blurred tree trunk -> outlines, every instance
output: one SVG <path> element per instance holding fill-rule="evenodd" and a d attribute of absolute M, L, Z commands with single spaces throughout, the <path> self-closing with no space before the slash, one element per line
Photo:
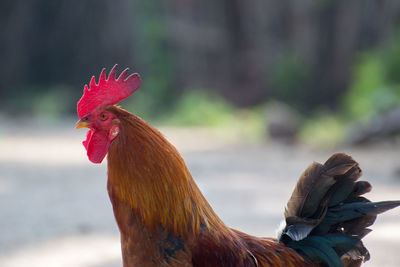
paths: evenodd
<path fill-rule="evenodd" d="M 117 62 L 124 66 L 131 62 L 133 55 L 132 45 L 131 0 L 120 0 L 115 3 L 107 0 L 87 1 L 66 1 L 36 0 L 28 1 L 16 0 L 12 1 L 6 0 L 0 2 L 0 57 L 3 61 L 0 65 L 0 94 L 3 105 L 6 100 L 3 96 L 13 94 L 21 96 L 21 92 L 37 94 L 37 90 L 52 84 L 70 84 L 82 90 L 83 82 L 88 82 L 88 73 L 98 73 L 102 67 L 110 67 Z"/>
<path fill-rule="evenodd" d="M 186 90 L 201 88 L 217 91 L 232 102 L 240 106 L 248 106 L 265 102 L 271 97 L 279 98 L 305 111 L 312 110 L 320 105 L 335 108 L 349 85 L 354 60 L 358 52 L 386 43 L 397 28 L 400 18 L 400 0 L 336 0 L 225 0 L 221 1 L 205 0 L 153 0 L 141 1 L 137 0 L 99 1 L 5 0 L 0 2 L 0 74 L 0 93 L 3 103 L 8 101 L 3 96 L 18 95 L 21 89 L 30 94 L 54 84 L 68 84 L 80 91 L 88 73 L 98 73 L 101 67 L 109 67 L 116 63 L 131 67 L 142 74 L 152 98 L 157 100 L 156 104 L 169 103 Z"/>
<path fill-rule="evenodd" d="M 394 0 L 317 1 L 309 0 L 262 0 L 188 1 L 174 0 L 169 2 L 166 14 L 167 28 L 169 32 L 168 39 L 176 55 L 178 84 L 183 88 L 203 87 L 217 90 L 228 99 L 241 106 L 258 104 L 273 96 L 280 98 L 305 110 L 310 110 L 319 105 L 326 105 L 333 108 L 338 104 L 344 91 L 348 88 L 353 63 L 358 51 L 385 42 L 399 17 L 400 5 Z"/>

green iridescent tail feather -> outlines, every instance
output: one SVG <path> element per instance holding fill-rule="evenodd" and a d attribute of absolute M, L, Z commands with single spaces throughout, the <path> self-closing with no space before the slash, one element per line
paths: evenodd
<path fill-rule="evenodd" d="M 286 224 L 279 234 L 279 240 L 295 250 L 305 258 L 313 262 L 331 267 L 352 266 L 360 266 L 362 262 L 369 259 L 369 253 L 360 240 L 372 230 L 367 228 L 374 223 L 377 215 L 400 205 L 400 201 L 393 201 L 371 202 L 362 195 L 370 191 L 372 187 L 367 181 L 356 181 L 363 174 L 356 161 L 346 154 L 338 153 L 331 156 L 323 165 L 315 162 L 302 174 L 285 209 L 285 218 Z"/>

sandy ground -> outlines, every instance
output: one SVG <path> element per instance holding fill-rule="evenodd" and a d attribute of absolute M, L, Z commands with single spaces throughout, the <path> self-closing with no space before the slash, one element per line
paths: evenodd
<path fill-rule="evenodd" d="M 0 119 L 0 267 L 41 266 L 75 266 L 108 267 L 121 266 L 119 236 L 106 191 L 106 164 L 96 165 L 89 162 L 81 144 L 86 132 L 73 130 L 74 120 L 65 120 L 62 125 L 27 121 L 11 122 Z M 312 150 L 303 146 L 286 146 L 268 142 L 261 144 L 227 140 L 206 130 L 196 129 L 168 129 L 161 130 L 180 150 L 199 186 L 216 211 L 228 225 L 249 233 L 262 236 L 275 236 L 275 231 L 282 217 L 283 209 L 300 174 L 312 161 L 325 161 L 333 151 Z M 364 148 L 340 149 L 340 151 L 350 153 L 361 165 L 364 171 L 364 179 L 368 179 L 375 188 L 368 196 L 373 200 L 400 199 L 400 146 L 393 143 Z M 364 266 L 400 266 L 400 208 L 380 216 L 373 227 L 374 231 L 365 238 L 365 243 L 373 258 Z"/>

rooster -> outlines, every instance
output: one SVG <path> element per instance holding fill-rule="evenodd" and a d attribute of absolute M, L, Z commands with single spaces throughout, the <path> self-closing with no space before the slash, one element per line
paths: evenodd
<path fill-rule="evenodd" d="M 378 214 L 400 205 L 400 201 L 371 202 L 361 195 L 371 191 L 371 185 L 365 181 L 357 181 L 361 173 L 358 163 L 349 156 L 341 153 L 332 155 L 324 164 L 312 163 L 301 176 L 284 211 L 285 223 L 277 238 L 263 238 L 252 236 L 228 227 L 216 214 L 198 188 L 181 156 L 173 145 L 166 140 L 160 132 L 141 119 L 116 105 L 137 90 L 141 83 L 139 75 L 135 73 L 127 77 L 128 69 L 124 70 L 117 79 L 117 65 L 114 65 L 107 78 L 105 68 L 101 72 L 98 82 L 92 77 L 89 86 L 85 85 L 83 95 L 76 106 L 79 118 L 76 128 L 89 127 L 86 139 L 83 143 L 90 161 L 94 163 L 101 163 L 107 154 L 108 174 L 107 190 L 113 207 L 114 215 L 120 231 L 123 262 L 124 267 L 137 266 L 301 266 L 360 266 L 362 262 L 369 259 L 369 253 L 360 240 L 372 230 L 366 228 L 373 224 Z"/>

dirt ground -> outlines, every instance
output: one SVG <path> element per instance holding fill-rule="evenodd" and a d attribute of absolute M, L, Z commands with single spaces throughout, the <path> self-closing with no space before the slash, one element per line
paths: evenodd
<path fill-rule="evenodd" d="M 0 118 L 0 267 L 41 266 L 73 266 L 108 267 L 121 266 L 119 236 L 106 191 L 106 164 L 96 165 L 89 162 L 81 142 L 85 136 L 85 131 L 73 129 L 73 119 L 51 124 L 41 122 L 21 121 L 10 122 Z M 274 236 L 282 216 L 284 207 L 301 172 L 313 161 L 324 162 L 332 152 L 339 151 L 351 154 L 360 164 L 364 171 L 363 179 L 369 180 L 374 187 L 368 198 L 374 200 L 400 199 L 400 144 L 388 143 L 360 148 L 342 148 L 334 150 L 314 150 L 301 145 L 287 146 L 271 142 L 259 143 L 250 143 L 243 140 L 225 140 L 222 136 L 204 129 L 162 128 L 162 132 L 180 150 L 199 186 L 215 210 L 229 226 L 260 236 Z M 373 227 L 374 231 L 365 238 L 365 243 L 371 254 L 371 260 L 364 266 L 400 266 L 400 208 L 380 216 Z"/>

